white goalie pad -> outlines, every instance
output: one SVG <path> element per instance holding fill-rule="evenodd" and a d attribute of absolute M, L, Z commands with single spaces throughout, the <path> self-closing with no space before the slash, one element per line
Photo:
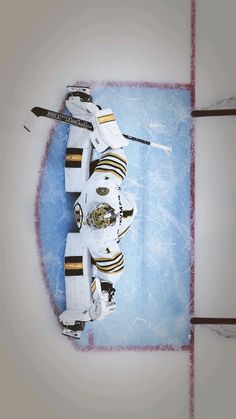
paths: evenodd
<path fill-rule="evenodd" d="M 79 233 L 69 233 L 67 236 L 64 267 L 65 271 L 65 281 L 66 303 L 66 310 L 60 315 L 59 319 L 65 326 L 69 325 L 73 325 L 78 321 L 90 321 L 91 317 L 89 314 L 89 310 L 93 302 L 91 286 L 91 259 L 89 251 L 83 244 Z"/>
<path fill-rule="evenodd" d="M 113 149 L 120 148 L 128 145 L 128 141 L 122 134 L 120 130 L 116 121 L 116 118 L 111 109 L 107 108 L 102 110 L 97 111 L 95 115 L 96 128 L 98 131 L 98 139 L 101 143 L 99 146 L 99 151 L 101 152 L 105 150 L 109 147 Z M 98 149 L 95 144 L 93 145 Z"/>
<path fill-rule="evenodd" d="M 71 126 L 69 135 L 67 145 L 65 160 L 65 192 L 81 192 L 84 186 L 90 175 L 90 164 L 92 149 L 92 145 L 90 140 L 89 131 L 73 126 Z"/>

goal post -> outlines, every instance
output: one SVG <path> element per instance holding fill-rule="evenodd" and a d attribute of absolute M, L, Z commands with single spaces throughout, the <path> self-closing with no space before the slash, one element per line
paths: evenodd
<path fill-rule="evenodd" d="M 200 117 L 204 117 L 225 116 L 231 116 L 236 115 L 236 97 L 234 96 L 233 96 L 228 98 L 222 99 L 208 106 L 207 106 L 203 109 L 196 109 L 192 110 L 191 115 L 193 118 Z"/>
<path fill-rule="evenodd" d="M 203 324 L 210 325 L 212 324 L 217 325 L 215 324 L 224 325 L 236 325 L 236 318 L 227 318 L 209 317 L 193 317 L 190 319 L 190 323 L 194 325 L 199 325 Z"/>
<path fill-rule="evenodd" d="M 194 117 L 204 117 L 223 116 L 231 116 L 236 115 L 236 109 L 202 109 L 198 110 L 194 110 L 191 112 L 191 116 Z"/>

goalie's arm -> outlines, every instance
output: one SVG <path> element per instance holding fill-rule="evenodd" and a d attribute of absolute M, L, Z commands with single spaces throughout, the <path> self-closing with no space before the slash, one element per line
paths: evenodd
<path fill-rule="evenodd" d="M 98 162 L 95 168 L 94 172 L 92 176 L 94 177 L 100 174 L 104 175 L 105 179 L 112 179 L 118 186 L 122 183 L 125 178 L 127 169 L 127 162 L 125 154 L 122 148 L 117 149 L 109 149 L 102 153 L 101 157 Z"/>
<path fill-rule="evenodd" d="M 96 273 L 94 273 L 95 277 L 92 284 L 93 298 L 94 302 L 90 309 L 90 315 L 93 320 L 98 319 L 102 319 L 115 310 L 114 294 L 115 290 L 114 286 L 124 271 L 124 260 L 123 255 L 119 248 L 118 244 L 114 242 L 109 244 L 109 247 L 97 247 L 96 250 L 90 248 L 90 252 L 93 258 Z"/>
<path fill-rule="evenodd" d="M 102 281 L 109 281 L 115 284 L 123 273 L 124 271 L 124 259 L 123 254 L 120 249 L 117 243 L 113 243 L 100 248 L 98 247 L 95 249 L 89 249 L 93 259 L 95 265 L 97 270 L 97 277 Z"/>

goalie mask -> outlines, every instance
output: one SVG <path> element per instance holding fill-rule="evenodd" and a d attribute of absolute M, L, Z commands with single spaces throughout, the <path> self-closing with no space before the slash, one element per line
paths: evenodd
<path fill-rule="evenodd" d="M 91 228 L 98 229 L 106 228 L 109 226 L 113 226 L 116 222 L 116 217 L 115 210 L 108 204 L 104 203 L 98 205 L 92 210 L 88 213 L 87 218 L 87 223 Z"/>

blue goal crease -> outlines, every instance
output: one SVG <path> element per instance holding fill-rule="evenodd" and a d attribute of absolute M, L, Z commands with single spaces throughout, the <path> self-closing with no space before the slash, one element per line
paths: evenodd
<path fill-rule="evenodd" d="M 110 107 L 116 115 L 121 131 L 127 134 L 172 146 L 173 152 L 169 154 L 157 149 L 131 142 L 125 150 L 128 162 L 128 172 L 123 188 L 133 194 L 136 200 L 138 212 L 130 231 L 120 244 L 125 257 L 125 272 L 117 285 L 116 297 L 117 307 L 116 312 L 103 321 L 89 323 L 86 328 L 78 345 L 82 348 L 88 346 L 88 334 L 93 331 L 94 347 L 138 346 L 138 347 L 162 345 L 185 345 L 189 343 L 190 248 L 190 148 L 191 144 L 190 93 L 188 89 L 133 86 L 97 86 L 93 90 L 94 102 L 104 107 Z M 64 157 L 69 129 L 68 125 L 58 124 L 53 134 L 43 175 L 39 206 L 41 251 L 51 295 L 59 312 L 65 309 L 64 269 L 63 264 L 66 236 L 69 231 L 76 231 L 76 226 L 73 216 L 73 204 L 77 195 L 64 192 Z"/>

